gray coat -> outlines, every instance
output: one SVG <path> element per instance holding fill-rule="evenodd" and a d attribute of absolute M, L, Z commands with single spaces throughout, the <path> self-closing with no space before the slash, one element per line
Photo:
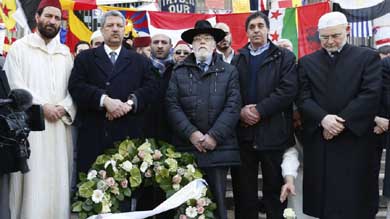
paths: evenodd
<path fill-rule="evenodd" d="M 241 103 L 239 88 L 238 72 L 234 66 L 225 63 L 215 55 L 207 72 L 203 73 L 196 64 L 194 55 L 192 53 L 185 61 L 174 68 L 166 95 L 166 104 L 169 121 L 174 131 L 172 143 L 175 145 L 178 151 L 190 152 L 194 154 L 200 167 L 226 166 L 239 164 L 239 156 L 238 145 L 235 131 L 235 127 L 239 119 Z M 217 142 L 216 150 L 205 153 L 199 153 L 189 140 L 191 134 L 198 130 L 204 134 L 209 133 Z"/>

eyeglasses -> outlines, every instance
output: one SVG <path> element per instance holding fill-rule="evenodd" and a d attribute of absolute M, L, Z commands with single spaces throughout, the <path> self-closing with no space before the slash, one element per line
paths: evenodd
<path fill-rule="evenodd" d="M 335 39 L 337 39 L 341 37 L 342 35 L 342 33 L 335 33 L 337 34 L 327 35 L 320 35 L 320 39 L 323 40 L 329 40 L 330 38 Z"/>
<path fill-rule="evenodd" d="M 193 41 L 198 42 L 200 42 L 201 40 L 210 41 L 215 39 L 211 36 L 196 36 L 193 38 Z"/>
<path fill-rule="evenodd" d="M 189 55 L 189 52 L 185 50 L 176 50 L 175 53 L 177 55 L 182 55 L 180 54 Z"/>

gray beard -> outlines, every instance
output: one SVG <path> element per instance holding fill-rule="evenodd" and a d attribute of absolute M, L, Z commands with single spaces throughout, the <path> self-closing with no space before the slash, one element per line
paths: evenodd
<path fill-rule="evenodd" d="M 206 61 L 208 57 L 210 57 L 212 54 L 212 52 L 210 52 L 205 49 L 201 49 L 200 51 L 194 51 L 194 55 L 195 55 L 197 61 L 202 62 Z"/>

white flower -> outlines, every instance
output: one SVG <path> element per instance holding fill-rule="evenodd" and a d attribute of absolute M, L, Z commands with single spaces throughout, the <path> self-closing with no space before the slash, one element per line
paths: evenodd
<path fill-rule="evenodd" d="M 207 192 L 207 187 L 203 187 L 201 191 L 202 198 L 204 196 L 206 196 Z"/>
<path fill-rule="evenodd" d="M 192 207 L 190 206 L 188 207 L 187 207 L 185 211 L 187 216 L 191 218 L 195 218 L 198 214 L 197 212 L 197 208 L 196 207 Z"/>
<path fill-rule="evenodd" d="M 177 173 L 180 175 L 184 175 L 186 171 L 185 170 L 185 169 L 180 167 L 179 169 L 178 167 Z"/>
<path fill-rule="evenodd" d="M 138 156 L 134 156 L 134 159 L 133 157 L 132 163 L 139 163 L 141 161 L 139 157 Z"/>
<path fill-rule="evenodd" d="M 118 171 L 116 167 L 116 161 L 114 160 L 110 160 L 106 162 L 104 166 L 104 167 L 106 170 L 108 166 L 111 165 L 114 172 L 117 172 Z"/>
<path fill-rule="evenodd" d="M 102 191 L 100 190 L 94 190 L 92 196 L 92 201 L 97 204 L 101 202 L 103 199 L 103 195 L 104 195 Z"/>
<path fill-rule="evenodd" d="M 144 173 L 147 169 L 149 166 L 150 165 L 146 162 L 142 162 L 141 166 L 140 167 L 140 171 Z"/>
<path fill-rule="evenodd" d="M 296 217 L 295 213 L 292 208 L 286 208 L 283 213 L 283 217 L 287 219 L 295 219 Z"/>
<path fill-rule="evenodd" d="M 96 170 L 92 170 L 88 173 L 87 178 L 88 180 L 92 180 L 92 179 L 96 178 L 97 174 L 97 171 Z"/>
<path fill-rule="evenodd" d="M 176 172 L 176 171 L 178 167 L 178 163 L 175 159 L 169 158 L 165 160 L 165 163 L 168 164 L 169 168 L 169 172 Z"/>
<path fill-rule="evenodd" d="M 127 161 L 124 162 L 120 165 L 122 169 L 128 172 L 130 172 L 130 171 L 133 167 L 133 166 L 131 162 L 127 160 Z"/>
<path fill-rule="evenodd" d="M 97 182 L 97 189 L 104 191 L 105 190 L 109 187 L 108 186 L 104 180 L 101 180 Z"/>
<path fill-rule="evenodd" d="M 173 184 L 172 187 L 175 191 L 178 191 L 180 188 L 180 184 Z"/>
<path fill-rule="evenodd" d="M 205 219 L 205 215 L 201 215 L 197 218 L 200 219 Z"/>
<path fill-rule="evenodd" d="M 188 172 L 193 173 L 195 173 L 195 167 L 191 164 L 190 164 L 186 166 L 188 171 Z"/>
<path fill-rule="evenodd" d="M 109 203 L 104 203 L 102 206 L 101 214 L 102 213 L 110 213 L 111 212 L 110 205 Z"/>

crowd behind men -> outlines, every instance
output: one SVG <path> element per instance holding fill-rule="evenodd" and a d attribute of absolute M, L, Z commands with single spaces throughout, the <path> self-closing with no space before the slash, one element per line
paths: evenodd
<path fill-rule="evenodd" d="M 347 44 L 349 29 L 345 16 L 337 11 L 326 14 L 319 19 L 318 27 L 321 49 L 297 61 L 288 43 L 284 46 L 275 44 L 268 39 L 269 21 L 265 14 L 258 12 L 249 15 L 245 22 L 248 43 L 237 51 L 232 50 L 230 29 L 226 24 L 218 23 L 213 28 L 207 20 L 196 21 L 195 26 L 182 34 L 182 40 L 173 46 L 170 36 L 161 34 L 130 40 L 125 33 L 125 18 L 119 11 L 108 11 L 101 18 L 101 29 L 93 34 L 90 42 L 80 42 L 75 48 L 74 62 L 68 49 L 53 38 L 58 34 L 62 13 L 58 0 L 42 0 L 36 13 L 37 32 L 18 40 L 11 48 L 4 67 L 11 89 L 22 88 L 33 94 L 33 102 L 42 105 L 46 122 L 46 131 L 30 135 L 32 153 L 29 162 L 31 172 L 23 175 L 16 173 L 10 175 L 10 200 L 4 198 L 9 175 L 2 175 L 0 207 L 2 218 L 22 219 L 33 218 L 70 218 L 69 191 L 72 183 L 72 166 L 78 171 L 87 172 L 98 155 L 126 137 L 136 138 L 151 137 L 166 141 L 176 146 L 177 150 L 192 153 L 203 171 L 217 205 L 216 218 L 227 219 L 225 197 L 227 171 L 231 168 L 235 206 L 235 218 L 250 219 L 258 218 L 258 168 L 261 163 L 263 178 L 263 203 L 268 219 L 281 219 L 287 205 L 286 196 L 295 193 L 294 180 L 299 165 L 293 148 L 296 143 L 294 132 L 293 102 L 297 105 L 302 117 L 300 141 L 304 147 L 304 191 L 303 210 L 306 214 L 323 219 L 373 219 L 378 209 L 378 178 L 381 154 L 389 124 L 389 58 L 383 57 L 390 52 L 385 48 L 381 50 L 382 64 L 378 52 Z M 161 192 L 150 188 L 137 193 L 138 209 L 150 209 L 162 200 Z M 70 125 L 73 121 L 77 130 L 73 145 Z M 172 218 L 171 211 L 159 217 Z M 121 210 L 132 210 L 130 206 L 123 206 Z"/>

